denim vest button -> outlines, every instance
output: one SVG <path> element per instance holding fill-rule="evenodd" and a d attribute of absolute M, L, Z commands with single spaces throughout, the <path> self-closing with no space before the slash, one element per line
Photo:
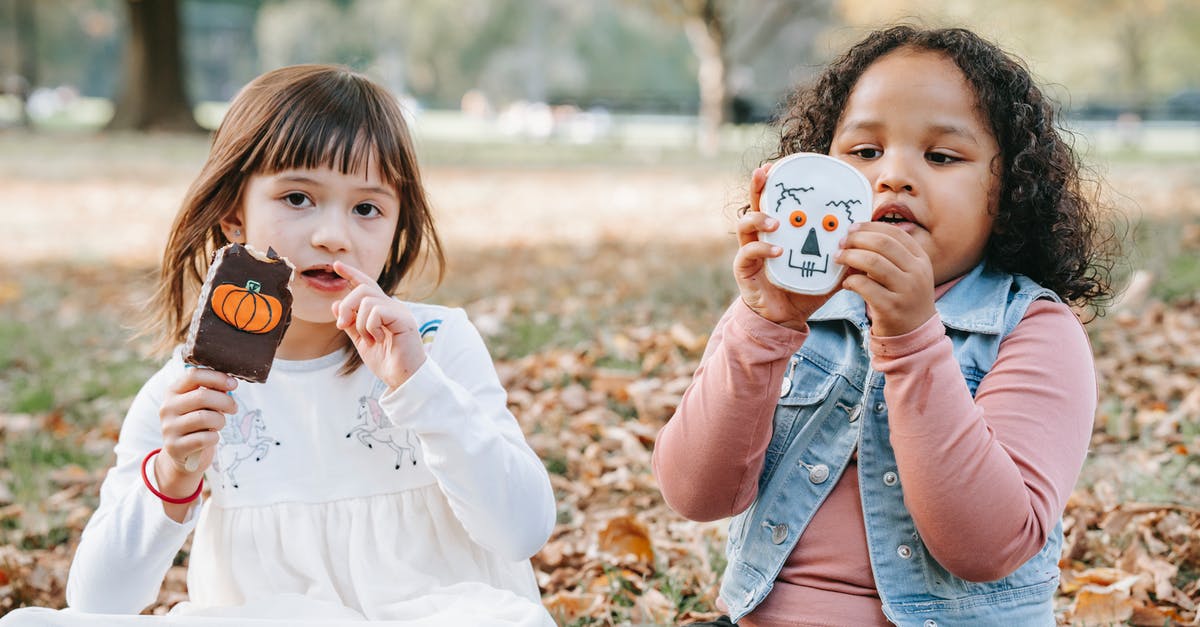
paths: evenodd
<path fill-rule="evenodd" d="M 815 484 L 820 484 L 826 481 L 829 476 L 829 469 L 827 465 L 823 464 L 819 464 L 810 468 L 810 481 Z"/>
<path fill-rule="evenodd" d="M 879 412 L 883 412 L 885 408 L 885 403 L 883 402 L 877 402 L 874 408 L 877 413 Z"/>
<path fill-rule="evenodd" d="M 897 549 L 897 553 L 901 558 L 906 560 L 911 558 L 913 552 L 911 548 L 907 545 L 900 545 Z"/>
<path fill-rule="evenodd" d="M 885 485 L 890 487 L 896 485 L 898 481 L 898 477 L 896 473 L 891 471 L 889 471 L 884 474 L 883 478 L 883 482 Z"/>
<path fill-rule="evenodd" d="M 938 623 L 931 619 L 927 619 L 929 620 L 924 621 L 923 626 L 924 627 L 938 627 Z"/>
<path fill-rule="evenodd" d="M 780 523 L 772 527 L 771 534 L 772 543 L 781 544 L 787 539 L 788 533 L 788 528 L 786 524 Z"/>

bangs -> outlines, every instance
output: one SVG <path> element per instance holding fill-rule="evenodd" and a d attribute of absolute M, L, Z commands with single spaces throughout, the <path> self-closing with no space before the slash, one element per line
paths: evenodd
<path fill-rule="evenodd" d="M 408 134 L 398 103 L 390 94 L 348 73 L 337 75 L 324 75 L 281 94 L 270 105 L 275 113 L 263 132 L 257 148 L 243 165 L 243 171 L 270 173 L 293 169 L 314 169 L 327 167 L 343 174 L 365 173 L 372 160 L 378 165 L 381 178 L 397 189 L 415 168 L 411 154 L 404 148 L 408 143 Z"/>

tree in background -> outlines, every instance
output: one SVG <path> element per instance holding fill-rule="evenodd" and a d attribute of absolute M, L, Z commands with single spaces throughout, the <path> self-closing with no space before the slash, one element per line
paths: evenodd
<path fill-rule="evenodd" d="M 113 117 L 106 128 L 110 130 L 142 130 L 197 131 L 201 130 L 195 119 L 184 89 L 184 77 L 178 0 L 126 0 L 129 22 L 129 35 L 124 56 L 122 85 L 116 99 Z"/>
<path fill-rule="evenodd" d="M 1192 95 L 1200 83 L 1200 2 L 1193 0 L 977 0 L 588 0 L 57 0 L 0 0 L 0 92 L 8 92 L 5 124 L 19 124 L 25 108 L 11 105 L 32 93 L 33 123 L 72 124 L 75 112 L 97 121 L 112 100 L 118 102 L 111 128 L 194 128 L 189 103 L 224 102 L 258 73 L 282 65 L 313 61 L 342 63 L 374 75 L 395 91 L 431 108 L 456 108 L 465 93 L 483 94 L 496 112 L 520 101 L 570 105 L 620 112 L 688 114 L 700 109 L 697 143 L 708 155 L 717 149 L 722 123 L 766 120 L 791 87 L 807 78 L 829 57 L 877 26 L 901 20 L 931 25 L 967 25 L 1025 58 L 1051 93 L 1070 110 L 1098 118 L 1132 110 L 1160 117 L 1171 113 L 1171 95 Z M 58 118 L 75 102 L 82 106 Z"/>
<path fill-rule="evenodd" d="M 734 65 L 747 60 L 775 37 L 783 27 L 800 19 L 815 17 L 823 19 L 830 15 L 831 3 L 825 0 L 798 2 L 787 0 L 757 0 L 753 2 L 735 2 L 731 0 L 652 0 L 656 9 L 670 20 L 681 23 L 698 61 L 699 113 L 697 144 L 702 155 L 713 156 L 720 150 L 720 128 L 729 118 L 731 96 L 730 79 Z"/>
<path fill-rule="evenodd" d="M 431 108 L 458 107 L 465 92 L 483 93 L 498 110 L 518 101 L 603 107 L 611 110 L 679 113 L 694 108 L 696 93 L 689 46 L 680 28 L 666 29 L 655 13 L 619 0 L 407 0 L 401 2 L 308 0 L 263 3 L 254 30 L 263 69 L 289 63 L 319 60 L 337 62 L 371 73 L 395 92 L 409 95 Z"/>
<path fill-rule="evenodd" d="M 1 53 L 10 62 L 0 65 L 0 93 L 15 95 L 20 101 L 19 124 L 24 127 L 30 127 L 30 122 L 26 106 L 31 89 L 38 82 L 37 43 L 37 33 L 34 0 L 6 0 L 0 9 L 9 14 L 11 27 L 5 37 L 9 41 Z"/>
<path fill-rule="evenodd" d="M 1145 117 L 1152 105 L 1165 90 L 1162 86 L 1170 72 L 1191 71 L 1187 82 L 1194 86 L 1200 78 L 1195 55 L 1200 54 L 1200 5 L 1193 0 L 1063 0 L 1056 5 L 1070 20 L 1110 46 L 1109 62 L 1115 71 L 1108 74 L 1118 79 L 1107 82 L 1124 107 Z M 1169 59 L 1171 54 L 1180 55 L 1179 59 Z"/>
<path fill-rule="evenodd" d="M 930 26 L 966 26 L 994 40 L 1026 60 L 1055 96 L 1074 110 L 1090 104 L 1145 113 L 1154 109 L 1153 104 L 1180 87 L 1200 87 L 1200 65 L 1194 61 L 1200 56 L 1200 4 L 1194 0 L 1060 0 L 1048 3 L 1041 0 L 976 0 L 970 3 L 953 0 L 836 0 L 837 17 L 850 27 L 830 34 L 831 45 L 838 48 L 860 37 L 867 29 L 902 20 Z"/>

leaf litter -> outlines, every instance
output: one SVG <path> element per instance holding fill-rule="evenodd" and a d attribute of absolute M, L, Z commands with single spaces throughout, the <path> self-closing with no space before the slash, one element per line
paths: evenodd
<path fill-rule="evenodd" d="M 496 277 L 484 272 L 458 296 L 493 344 L 541 311 L 552 331 L 542 342 L 498 355 L 497 370 L 509 393 L 509 404 L 532 446 L 549 469 L 558 505 L 558 521 L 548 542 L 532 560 L 545 604 L 561 625 L 672 624 L 715 618 L 714 603 L 724 565 L 725 522 L 699 523 L 682 519 L 664 504 L 650 466 L 655 434 L 671 416 L 698 363 L 710 328 L 730 293 L 702 302 L 695 293 L 669 298 L 618 282 L 580 297 L 561 285 L 522 292 L 522 281 L 535 286 L 540 265 L 531 260 L 527 276 L 509 274 L 504 280 L 517 288 L 496 296 L 485 289 Z M 1101 401 L 1088 465 L 1066 508 L 1057 617 L 1062 624 L 1197 624 L 1200 581 L 1200 385 L 1200 304 L 1193 299 L 1120 310 L 1088 326 L 1097 357 Z M 72 552 L 95 505 L 124 409 L 133 394 L 101 401 L 78 391 L 50 408 L 18 413 L 3 409 L 0 415 L 0 452 L 12 442 L 44 432 L 94 454 L 97 464 L 62 463 L 46 474 L 47 495 L 34 503 L 17 500 L 11 486 L 17 470 L 9 459 L 0 464 L 0 613 L 27 605 L 61 607 Z M 6 318 L 33 322 L 46 316 L 32 283 L 65 286 L 52 305 L 65 329 L 81 323 L 84 304 L 146 290 L 145 273 L 128 270 L 110 274 L 36 265 L 23 283 L 6 282 L 0 294 Z M 148 613 L 161 613 L 186 597 L 186 545 Z M 103 330 L 83 335 L 81 362 L 131 359 L 128 346 L 105 338 Z M 46 364 L 10 357 L 0 392 L 10 394 L 18 374 Z M 593 259 L 622 259 L 635 253 L 611 242 L 598 248 Z M 713 249 L 691 249 L 664 256 L 690 255 L 696 264 L 713 263 Z M 575 334 L 561 332 L 570 319 L 595 318 Z M 84 421 L 69 407 L 82 402 L 92 409 Z M 592 268 L 601 277 L 620 268 Z M 660 269 L 673 282 L 666 259 Z"/>

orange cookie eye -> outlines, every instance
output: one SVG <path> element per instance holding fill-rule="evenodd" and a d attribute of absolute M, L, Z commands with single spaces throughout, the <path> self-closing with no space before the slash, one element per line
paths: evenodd
<path fill-rule="evenodd" d="M 807 220 L 806 215 L 803 211 L 795 211 L 790 214 L 789 219 L 790 224 L 795 227 L 802 227 L 805 225 Z"/>
<path fill-rule="evenodd" d="M 823 219 L 822 224 L 825 230 L 831 232 L 835 230 L 838 226 L 839 222 L 837 217 L 833 215 L 826 215 Z"/>

